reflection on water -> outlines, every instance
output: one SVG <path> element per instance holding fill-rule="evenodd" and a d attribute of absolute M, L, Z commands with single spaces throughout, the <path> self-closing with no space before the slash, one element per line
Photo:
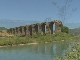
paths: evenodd
<path fill-rule="evenodd" d="M 64 56 L 65 54 L 65 50 L 69 48 L 70 46 L 68 42 L 53 42 L 55 43 L 50 43 L 42 44 L 32 45 L 22 46 L 10 47 L 0 48 L 0 60 L 54 60 L 52 59 L 58 56 Z"/>

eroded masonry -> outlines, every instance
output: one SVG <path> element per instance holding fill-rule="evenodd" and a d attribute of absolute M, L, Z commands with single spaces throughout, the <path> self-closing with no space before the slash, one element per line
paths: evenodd
<path fill-rule="evenodd" d="M 51 34 L 61 32 L 62 22 L 59 20 L 53 20 L 55 21 L 48 22 L 38 23 L 24 26 L 14 27 L 16 28 L 11 28 L 7 31 L 9 31 L 9 34 L 14 34 L 16 36 L 27 36 L 25 37 L 32 36 L 38 34 L 44 35 L 47 34 Z M 54 28 L 54 26 L 55 27 L 55 31 Z M 54 25 L 55 23 L 55 26 Z"/>

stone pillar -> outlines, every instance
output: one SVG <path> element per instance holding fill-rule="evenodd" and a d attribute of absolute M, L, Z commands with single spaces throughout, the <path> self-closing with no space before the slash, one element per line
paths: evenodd
<path fill-rule="evenodd" d="M 56 32 L 61 32 L 62 22 L 58 20 L 53 21 L 55 22 L 56 27 L 56 31 L 54 32 L 58 33 Z"/>
<path fill-rule="evenodd" d="M 32 36 L 32 25 L 29 25 L 29 28 L 30 36 Z"/>
<path fill-rule="evenodd" d="M 42 23 L 42 35 L 46 34 L 46 29 L 45 31 L 46 27 L 46 22 Z"/>
<path fill-rule="evenodd" d="M 26 37 L 26 26 L 24 26 L 24 34 Z"/>
<path fill-rule="evenodd" d="M 12 34 L 15 34 L 15 28 L 12 28 Z"/>
<path fill-rule="evenodd" d="M 38 33 L 42 35 L 43 35 L 42 26 L 42 24 L 40 23 L 38 23 Z"/>
<path fill-rule="evenodd" d="M 21 27 L 18 27 L 18 36 L 21 36 L 22 31 Z"/>
<path fill-rule="evenodd" d="M 16 27 L 15 30 L 15 34 L 17 37 L 18 33 L 18 27 Z"/>
<path fill-rule="evenodd" d="M 16 27 L 14 28 L 15 30 L 15 36 L 16 34 Z"/>
<path fill-rule="evenodd" d="M 25 26 L 21 26 L 21 30 L 22 30 L 21 36 L 25 36 L 25 29 L 24 31 Z"/>
<path fill-rule="evenodd" d="M 29 25 L 26 25 L 26 34 L 25 32 L 26 36 L 26 37 L 30 36 Z"/>
<path fill-rule="evenodd" d="M 26 25 L 24 28 L 26 38 L 27 37 L 30 35 L 29 30 L 29 26 Z"/>
<path fill-rule="evenodd" d="M 32 24 L 34 25 L 31 25 L 32 29 L 32 34 L 33 36 L 36 35 L 36 31 L 37 27 L 36 29 L 36 24 Z"/>
<path fill-rule="evenodd" d="M 53 26 L 54 22 L 52 20 L 50 23 L 50 33 L 53 34 Z"/>
<path fill-rule="evenodd" d="M 26 37 L 27 35 L 27 24 L 24 28 L 25 34 Z"/>
<path fill-rule="evenodd" d="M 46 22 L 46 34 L 50 34 L 51 33 L 50 30 L 50 22 Z"/>
<path fill-rule="evenodd" d="M 35 31 L 37 35 L 39 32 L 39 28 L 38 24 L 35 24 Z"/>

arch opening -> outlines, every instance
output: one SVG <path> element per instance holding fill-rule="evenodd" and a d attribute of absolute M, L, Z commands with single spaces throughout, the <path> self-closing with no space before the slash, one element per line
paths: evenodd
<path fill-rule="evenodd" d="M 56 28 L 56 24 L 54 22 L 53 27 L 53 35 L 55 32 Z"/>

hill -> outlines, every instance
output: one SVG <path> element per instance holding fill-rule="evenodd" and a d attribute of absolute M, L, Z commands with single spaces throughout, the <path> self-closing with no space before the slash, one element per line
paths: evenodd
<path fill-rule="evenodd" d="M 69 29 L 69 33 L 76 35 L 80 35 L 80 26 L 79 28 L 71 29 Z"/>
<path fill-rule="evenodd" d="M 12 36 L 14 35 L 12 35 L 7 33 L 7 28 L 3 27 L 0 27 L 0 37 L 2 37 L 9 36 L 7 37 Z"/>
<path fill-rule="evenodd" d="M 4 27 L 0 27 L 0 30 L 6 30 L 8 29 Z"/>

